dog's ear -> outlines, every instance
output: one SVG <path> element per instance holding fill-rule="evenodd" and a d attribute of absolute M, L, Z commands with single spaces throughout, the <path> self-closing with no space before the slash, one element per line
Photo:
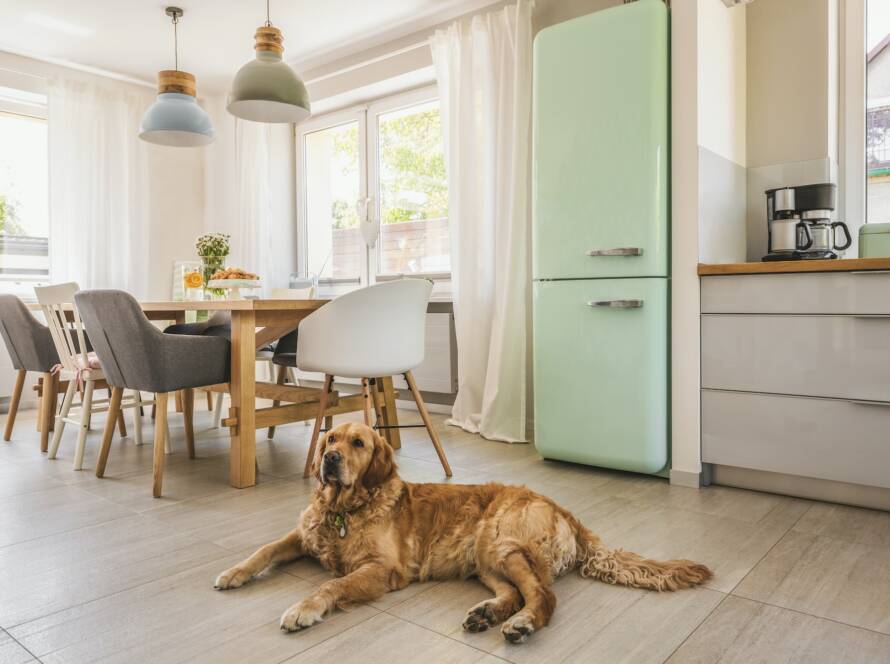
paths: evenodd
<path fill-rule="evenodd" d="M 321 468 L 323 456 L 325 452 L 328 437 L 328 433 L 321 433 L 318 439 L 315 452 L 313 456 L 310 468 L 310 472 L 316 478 L 319 483 L 323 483 L 323 479 L 321 476 Z"/>
<path fill-rule="evenodd" d="M 362 479 L 362 483 L 366 489 L 373 489 L 391 478 L 395 471 L 392 448 L 386 440 L 374 431 L 374 448 L 372 457 Z"/>

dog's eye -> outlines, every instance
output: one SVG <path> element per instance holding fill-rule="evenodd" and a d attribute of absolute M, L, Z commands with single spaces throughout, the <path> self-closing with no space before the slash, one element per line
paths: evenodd
<path fill-rule="evenodd" d="M 359 448 L 363 447 L 364 445 L 363 441 L 360 439 L 355 439 L 351 442 L 353 446 Z"/>
<path fill-rule="evenodd" d="M 328 443 L 333 444 L 335 443 L 335 437 L 333 436 L 329 436 L 328 439 Z"/>

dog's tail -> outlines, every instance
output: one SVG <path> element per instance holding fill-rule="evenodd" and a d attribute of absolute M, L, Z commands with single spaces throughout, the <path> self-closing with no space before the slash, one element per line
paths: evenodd
<path fill-rule="evenodd" d="M 701 584 L 712 576 L 710 569 L 704 565 L 685 559 L 661 561 L 647 559 L 635 553 L 622 550 L 606 548 L 601 539 L 579 523 L 578 538 L 579 556 L 578 560 L 580 576 L 596 579 L 603 582 L 660 591 L 673 591 Z"/>

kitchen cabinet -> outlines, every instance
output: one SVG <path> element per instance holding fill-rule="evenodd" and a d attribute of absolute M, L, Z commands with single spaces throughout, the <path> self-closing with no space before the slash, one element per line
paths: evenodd
<path fill-rule="evenodd" d="M 742 469 L 785 479 L 771 484 L 760 474 L 752 487 L 785 492 L 789 476 L 811 480 L 804 495 L 858 504 L 863 490 L 869 490 L 868 506 L 890 506 L 890 263 L 867 262 L 868 270 L 857 269 L 861 260 L 827 262 L 826 272 L 798 272 L 793 265 L 777 264 L 773 273 L 763 264 L 752 264 L 748 274 L 743 263 L 729 269 L 719 266 L 701 266 L 701 357 L 702 461 L 713 465 L 718 482 L 721 468 L 731 469 L 736 481 Z M 831 484 L 830 496 L 819 494 L 819 481 Z M 820 261 L 808 261 L 805 270 L 818 269 Z"/>

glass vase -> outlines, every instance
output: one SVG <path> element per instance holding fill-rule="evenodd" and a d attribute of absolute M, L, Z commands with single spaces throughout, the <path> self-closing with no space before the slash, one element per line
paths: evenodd
<path fill-rule="evenodd" d="M 205 299 L 211 299 L 215 297 L 222 297 L 226 292 L 222 289 L 208 288 L 208 283 L 211 279 L 212 275 L 225 267 L 225 256 L 200 256 L 202 264 L 201 268 L 204 285 Z"/>

